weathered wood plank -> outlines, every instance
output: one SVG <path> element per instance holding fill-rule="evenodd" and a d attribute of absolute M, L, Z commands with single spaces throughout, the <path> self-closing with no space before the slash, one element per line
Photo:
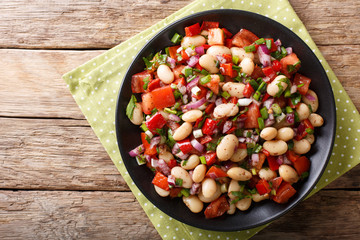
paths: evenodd
<path fill-rule="evenodd" d="M 53 191 L 49 192 L 45 191 L 0 191 L 0 233 L 1 239 L 32 239 L 36 240 L 49 239 L 161 239 L 137 201 L 130 192 L 61 192 Z"/>
<path fill-rule="evenodd" d="M 0 91 L 0 116 L 52 117 L 84 119 L 84 117 L 73 99 L 61 77 L 65 73 L 73 68 L 102 53 L 104 51 L 82 51 L 20 50 L 0 49 L 0 69 L 2 73 L 0 80 L 2 84 Z M 348 45 L 344 46 L 322 46 L 320 49 L 339 78 L 356 106 L 360 110 L 360 92 L 360 83 L 358 79 L 360 71 L 357 67 L 357 58 L 360 54 L 360 45 Z"/>
<path fill-rule="evenodd" d="M 15 189 L 60 189 L 83 190 L 129 190 L 126 184 L 90 127 L 85 120 L 33 119 L 22 119 L 0 118 L 0 188 Z"/>
<path fill-rule="evenodd" d="M 129 189 L 95 135 L 85 120 L 38 119 L 22 119 L 0 118 L 0 186 L 4 189 L 35 189 L 58 190 L 102 190 L 129 191 Z M 360 166 L 358 166 L 327 188 L 358 188 L 360 180 Z"/>
<path fill-rule="evenodd" d="M 4 239 L 35 239 L 39 240 L 52 238 L 65 239 L 161 239 L 158 235 L 138 203 L 130 193 L 124 192 L 102 192 L 22 191 L 0 191 L 0 236 Z M 290 212 L 273 223 L 267 228 L 254 237 L 254 239 L 335 239 L 339 238 L 352 239 L 357 239 L 360 233 L 359 223 L 360 213 L 360 192 L 348 191 L 321 191 L 313 197 L 302 203 Z M 338 202 L 347 203 L 339 207 Z"/>
<path fill-rule="evenodd" d="M 2 0 L 0 4 L 1 11 L 0 16 L 0 48 L 48 48 L 57 49 L 61 48 L 70 49 L 79 48 L 83 49 L 104 48 L 109 48 L 124 41 L 192 2 L 192 0 L 175 0 L 171 1 L 165 0 L 160 1 L 152 0 L 140 1 L 134 0 L 112 1 L 95 1 L 81 2 L 72 0 L 64 2 L 43 1 L 39 0 L 29 2 L 22 0 Z M 359 26 L 353 22 L 360 22 L 358 11 L 360 7 L 359 1 L 345 0 L 339 4 L 338 0 L 329 0 L 325 1 L 319 0 L 312 1 L 306 0 L 291 0 L 290 2 L 316 42 L 320 44 L 359 44 Z"/>

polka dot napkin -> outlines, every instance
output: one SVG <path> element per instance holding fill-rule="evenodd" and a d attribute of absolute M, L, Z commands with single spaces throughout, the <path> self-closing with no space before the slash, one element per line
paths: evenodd
<path fill-rule="evenodd" d="M 241 1 L 237 0 L 199 0 L 192 3 L 146 30 L 68 73 L 63 76 L 74 98 L 96 134 L 139 202 L 163 239 L 248 239 L 266 226 L 262 226 L 254 229 L 236 232 L 218 232 L 208 231 L 188 226 L 173 219 L 159 210 L 144 197 L 137 188 L 127 172 L 120 155 L 117 145 L 115 133 L 115 112 L 117 95 L 124 75 L 130 63 L 137 53 L 150 38 L 169 23 L 193 13 L 201 11 L 221 8 L 238 9 L 249 11 L 264 15 L 277 21 L 291 29 L 307 43 L 319 59 L 327 73 L 334 91 L 337 110 L 337 120 L 338 124 L 333 152 L 328 165 L 321 179 L 311 194 L 313 194 L 352 168 L 360 162 L 360 152 L 357 148 L 360 137 L 360 116 L 353 104 L 313 41 L 302 23 L 287 0 L 268 1 L 264 0 Z"/>

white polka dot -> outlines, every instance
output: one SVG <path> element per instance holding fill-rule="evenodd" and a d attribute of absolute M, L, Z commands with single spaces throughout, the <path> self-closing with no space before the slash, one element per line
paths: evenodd
<path fill-rule="evenodd" d="M 315 186 L 314 189 L 317 189 L 317 186 Z"/>
<path fill-rule="evenodd" d="M 332 172 L 330 171 L 332 170 L 328 170 L 328 173 Z"/>
<path fill-rule="evenodd" d="M 356 138 L 353 140 L 358 141 L 358 139 Z"/>
<path fill-rule="evenodd" d="M 162 214 L 161 216 L 160 214 L 160 218 L 163 218 Z"/>
<path fill-rule="evenodd" d="M 157 224 L 157 227 L 160 227 L 160 224 Z"/>
<path fill-rule="evenodd" d="M 350 157 L 352 160 L 353 156 L 353 155 L 351 155 Z"/>
<path fill-rule="evenodd" d="M 149 215 L 152 217 L 155 215 L 153 213 Z"/>
<path fill-rule="evenodd" d="M 269 4 L 268 6 L 269 10 L 271 7 Z"/>
<path fill-rule="evenodd" d="M 277 19 L 277 16 L 274 16 L 275 19 Z"/>
<path fill-rule="evenodd" d="M 343 147 L 346 148 L 348 146 L 344 145 Z"/>
<path fill-rule="evenodd" d="M 174 236 L 173 239 L 176 239 L 176 236 Z"/>
<path fill-rule="evenodd" d="M 103 132 L 103 129 L 100 129 L 100 132 Z"/>
<path fill-rule="evenodd" d="M 299 32 L 302 32 L 302 29 L 299 29 Z"/>
<path fill-rule="evenodd" d="M 328 182 L 328 179 L 325 179 L 326 182 Z"/>
<path fill-rule="evenodd" d="M 253 5 L 253 2 L 250 2 L 250 5 Z"/>
<path fill-rule="evenodd" d="M 339 175 L 339 172 L 336 172 L 337 175 Z"/>
<path fill-rule="evenodd" d="M 262 7 L 262 4 L 257 5 L 260 7 Z"/>
<path fill-rule="evenodd" d="M 178 231 L 180 229 L 176 228 L 175 227 L 175 231 Z"/>
<path fill-rule="evenodd" d="M 189 232 L 191 236 L 193 233 L 193 232 Z"/>
<path fill-rule="evenodd" d="M 205 6 L 207 4 L 203 3 L 202 5 Z"/>
<path fill-rule="evenodd" d="M 168 236 L 165 234 L 164 237 L 165 238 Z"/>
<path fill-rule="evenodd" d="M 295 18 L 293 18 L 292 21 L 295 22 Z"/>
<path fill-rule="evenodd" d="M 211 234 L 208 234 L 209 239 L 211 236 Z"/>
<path fill-rule="evenodd" d="M 139 191 L 138 196 L 141 196 L 141 193 Z"/>
<path fill-rule="evenodd" d="M 344 112 L 347 112 L 347 109 L 344 109 Z"/>
<path fill-rule="evenodd" d="M 282 18 L 285 20 L 286 20 L 286 17 Z"/>
<path fill-rule="evenodd" d="M 339 93 L 342 93 L 344 91 L 340 90 L 339 89 Z"/>
<path fill-rule="evenodd" d="M 330 160 L 330 164 L 333 164 L 332 160 L 331 162 Z"/>
<path fill-rule="evenodd" d="M 93 121 L 97 121 L 96 117 L 95 119 L 94 117 Z"/>
<path fill-rule="evenodd" d="M 82 69 L 81 72 L 84 72 L 84 69 Z"/>
<path fill-rule="evenodd" d="M 340 166 L 343 164 L 341 163 L 337 164 Z"/>
<path fill-rule="evenodd" d="M 199 236 L 202 236 L 202 233 L 199 233 Z"/>
<path fill-rule="evenodd" d="M 353 151 L 354 150 L 357 148 L 353 147 Z"/>
<path fill-rule="evenodd" d="M 351 164 L 346 165 L 349 167 L 351 167 Z"/>

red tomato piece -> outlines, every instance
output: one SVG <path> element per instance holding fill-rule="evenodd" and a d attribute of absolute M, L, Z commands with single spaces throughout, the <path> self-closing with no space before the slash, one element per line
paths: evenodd
<path fill-rule="evenodd" d="M 174 188 L 170 188 L 170 195 L 169 193 L 170 198 L 174 198 L 179 196 L 181 191 L 183 188 L 181 187 L 172 187 Z"/>
<path fill-rule="evenodd" d="M 161 113 L 157 112 L 147 120 L 146 121 L 145 123 L 150 132 L 154 132 L 157 130 L 155 129 L 160 129 L 166 124 L 166 120 L 165 119 L 162 115 Z"/>
<path fill-rule="evenodd" d="M 202 69 L 203 71 L 203 68 L 198 62 L 195 66 L 195 68 L 201 71 Z"/>
<path fill-rule="evenodd" d="M 294 167 L 299 175 L 300 176 L 305 172 L 309 171 L 310 167 L 310 161 L 306 156 L 302 156 L 298 158 L 297 159 L 295 162 L 293 162 Z"/>
<path fill-rule="evenodd" d="M 224 43 L 225 37 L 223 32 L 222 29 L 218 28 L 212 28 L 208 30 L 209 34 L 208 35 L 208 44 L 211 45 L 224 45 Z"/>
<path fill-rule="evenodd" d="M 275 190 L 276 191 L 278 189 L 282 182 L 282 177 L 277 177 L 272 179 L 268 182 L 271 184 L 271 188 Z"/>
<path fill-rule="evenodd" d="M 274 52 L 277 51 L 277 46 L 275 44 L 273 39 L 271 38 L 265 38 L 265 40 L 270 40 L 271 42 L 271 49 L 269 49 L 270 52 Z"/>
<path fill-rule="evenodd" d="M 179 147 L 182 153 L 183 152 L 185 154 L 189 153 L 193 148 L 191 144 L 189 139 L 185 139 L 177 142 Z"/>
<path fill-rule="evenodd" d="M 278 60 L 274 60 L 272 63 L 272 67 L 275 72 L 277 72 L 281 70 L 281 65 L 279 61 Z"/>
<path fill-rule="evenodd" d="M 151 114 L 151 110 L 154 109 L 155 106 L 154 101 L 152 94 L 153 93 L 144 93 L 146 94 L 142 94 L 142 108 L 144 113 L 147 114 Z"/>
<path fill-rule="evenodd" d="M 167 126 L 173 131 L 177 130 L 176 129 L 180 127 L 180 124 L 174 121 L 168 120 L 166 123 Z"/>
<path fill-rule="evenodd" d="M 230 54 L 224 54 L 221 56 L 225 59 L 226 63 L 232 63 L 232 55 Z"/>
<path fill-rule="evenodd" d="M 264 97 L 262 98 L 262 102 L 266 101 L 270 96 L 268 93 L 265 93 Z"/>
<path fill-rule="evenodd" d="M 222 196 L 210 203 L 207 208 L 206 208 L 204 213 L 206 218 L 208 219 L 215 218 L 221 216 L 228 210 L 229 210 L 230 206 L 224 194 Z"/>
<path fill-rule="evenodd" d="M 175 103 L 175 98 L 171 87 L 170 86 L 167 86 L 159 88 L 153 90 L 151 93 L 153 98 L 154 106 L 158 109 L 164 109 L 162 108 L 173 106 Z"/>
<path fill-rule="evenodd" d="M 239 149 L 247 149 L 247 147 L 246 143 L 239 143 L 238 146 Z"/>
<path fill-rule="evenodd" d="M 171 159 L 171 160 L 167 162 L 167 164 L 169 167 L 171 169 L 176 166 L 178 165 L 176 160 L 175 159 Z"/>
<path fill-rule="evenodd" d="M 219 26 L 219 22 L 205 21 L 204 20 L 201 26 L 201 30 L 208 30 L 212 28 L 218 28 Z"/>
<path fill-rule="evenodd" d="M 246 113 L 247 118 L 245 121 L 245 128 L 259 128 L 258 123 L 258 118 L 261 117 L 261 116 L 258 104 L 252 103 L 249 107 L 248 111 Z"/>
<path fill-rule="evenodd" d="M 261 152 L 265 154 L 266 157 L 269 157 L 270 155 L 270 153 L 266 150 L 263 148 L 262 147 Z"/>
<path fill-rule="evenodd" d="M 143 80 L 144 80 L 146 77 L 148 81 L 151 81 L 152 79 L 152 75 L 148 70 L 141 72 L 133 75 L 131 81 L 131 88 L 133 93 L 144 93 L 145 91 L 144 87 L 143 89 L 144 84 L 145 84 Z"/>
<path fill-rule="evenodd" d="M 161 80 L 158 78 L 153 80 L 148 84 L 148 91 L 151 91 L 155 89 L 160 87 L 161 86 L 160 84 Z"/>
<path fill-rule="evenodd" d="M 150 145 L 150 143 L 146 140 L 146 136 L 148 136 L 143 132 L 142 131 L 141 136 L 142 143 L 145 149 L 145 154 L 150 155 L 155 155 L 157 153 L 156 148 L 155 146 L 151 148 Z"/>
<path fill-rule="evenodd" d="M 296 192 L 296 190 L 291 186 L 292 185 L 288 183 L 284 181 L 283 181 L 280 186 L 278 190 L 277 189 L 276 194 L 273 198 L 274 201 L 278 203 L 284 203 L 288 202 L 288 201 Z"/>
<path fill-rule="evenodd" d="M 250 31 L 246 29 L 241 29 L 238 33 L 234 35 L 232 42 L 232 44 L 238 47 L 242 47 L 250 45 L 254 42 L 259 39 L 255 34 Z"/>
<path fill-rule="evenodd" d="M 176 79 L 182 78 L 179 76 L 181 75 L 183 70 L 185 67 L 185 65 L 177 65 L 173 70 L 173 71 L 175 78 Z"/>
<path fill-rule="evenodd" d="M 230 38 L 234 35 L 232 33 L 225 28 L 222 28 L 224 35 L 225 33 L 226 38 Z"/>
<path fill-rule="evenodd" d="M 225 64 L 220 64 L 220 73 L 223 75 L 228 76 L 232 78 L 236 77 L 237 76 L 237 72 L 232 68 L 233 64 L 231 63 L 223 63 Z"/>
<path fill-rule="evenodd" d="M 225 40 L 225 46 L 229 48 L 231 48 L 233 46 L 232 41 L 232 39 L 228 38 L 226 39 Z"/>
<path fill-rule="evenodd" d="M 208 114 L 212 113 L 215 107 L 215 103 L 211 103 L 206 107 L 205 112 L 207 114 Z"/>
<path fill-rule="evenodd" d="M 269 167 L 271 170 L 276 171 L 278 170 L 280 165 L 277 163 L 276 158 L 277 157 L 271 156 L 267 156 L 267 159 Z"/>
<path fill-rule="evenodd" d="M 264 163 L 266 158 L 265 154 L 260 152 L 259 154 L 258 152 L 259 156 L 259 161 L 255 163 L 252 160 L 251 162 L 251 166 L 258 170 L 260 170 L 262 167 Z"/>
<path fill-rule="evenodd" d="M 234 126 L 233 127 L 229 129 L 226 133 L 226 134 L 230 134 L 234 132 L 234 130 L 235 132 L 237 128 L 238 127 Z"/>
<path fill-rule="evenodd" d="M 271 191 L 269 183 L 266 180 L 262 179 L 256 184 L 256 188 L 259 194 L 262 195 L 269 193 Z"/>
<path fill-rule="evenodd" d="M 205 121 L 204 126 L 203 124 L 202 130 L 203 134 L 207 135 L 211 135 L 215 132 L 214 131 L 217 127 L 217 123 L 219 122 L 211 119 L 212 118 L 207 118 Z"/>
<path fill-rule="evenodd" d="M 204 136 L 200 138 L 200 143 L 203 145 L 212 141 L 213 139 L 211 136 L 207 135 Z"/>
<path fill-rule="evenodd" d="M 288 150 L 286 153 L 286 157 L 292 162 L 294 163 L 300 156 L 300 155 L 295 154 L 295 152 L 291 150 Z"/>
<path fill-rule="evenodd" d="M 193 97 L 199 100 L 205 97 L 207 93 L 207 89 L 201 86 L 199 86 L 200 90 L 200 91 L 197 95 L 193 94 L 192 93 L 192 97 Z"/>
<path fill-rule="evenodd" d="M 220 78 L 217 74 L 213 74 L 212 73 L 210 82 L 206 83 L 205 86 L 207 87 L 216 94 L 220 93 L 219 92 L 219 88 Z"/>
<path fill-rule="evenodd" d="M 226 172 L 222 170 L 222 169 L 215 166 L 211 166 L 209 170 L 207 172 L 205 176 L 206 177 L 215 179 L 223 177 L 227 177 L 228 176 Z"/>
<path fill-rule="evenodd" d="M 201 31 L 200 24 L 198 23 L 195 24 L 188 27 L 185 27 L 185 35 L 189 37 L 196 35 L 199 35 Z"/>
<path fill-rule="evenodd" d="M 267 67 L 266 67 L 262 69 L 263 73 L 268 77 L 269 77 L 271 82 L 272 81 L 277 77 L 277 75 L 276 73 L 271 66 Z"/>
<path fill-rule="evenodd" d="M 298 90 L 301 95 L 306 95 L 308 91 L 310 83 L 311 83 L 311 79 L 302 75 L 298 73 L 296 73 L 294 77 L 294 85 L 298 86 Z"/>
<path fill-rule="evenodd" d="M 265 74 L 263 72 L 261 67 L 257 65 L 255 65 L 253 73 L 251 74 L 251 78 L 256 79 L 265 77 Z"/>
<path fill-rule="evenodd" d="M 159 172 L 158 171 L 152 181 L 153 184 L 167 191 L 170 189 L 168 185 L 168 178 L 166 176 Z"/>
<path fill-rule="evenodd" d="M 209 166 L 213 165 L 216 161 L 216 153 L 211 151 L 207 152 L 204 156 L 206 160 L 206 165 Z"/>
<path fill-rule="evenodd" d="M 183 50 L 180 52 L 182 60 L 179 62 L 184 62 L 190 59 L 190 58 L 186 52 L 184 51 L 186 50 Z"/>
<path fill-rule="evenodd" d="M 253 93 L 255 92 L 253 88 L 250 84 L 251 83 L 247 83 L 245 87 L 244 86 L 243 94 L 246 98 L 250 98 Z"/>
<path fill-rule="evenodd" d="M 296 63 L 299 63 L 300 61 L 296 54 L 294 53 L 292 53 L 288 55 L 280 60 L 281 67 L 281 71 L 286 77 L 291 78 L 291 75 L 297 72 L 301 65 Z M 288 67 L 294 65 L 297 64 L 296 66 L 294 70 L 290 72 L 289 73 Z"/>
<path fill-rule="evenodd" d="M 168 48 L 170 57 L 176 60 L 177 60 L 177 49 L 181 46 L 179 45 L 175 46 L 172 46 Z"/>

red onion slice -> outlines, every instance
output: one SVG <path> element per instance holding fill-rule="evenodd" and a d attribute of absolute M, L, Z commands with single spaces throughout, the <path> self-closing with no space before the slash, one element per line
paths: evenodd
<path fill-rule="evenodd" d="M 259 56 L 259 59 L 261 63 L 264 67 L 266 67 L 270 65 L 271 65 L 271 56 L 268 54 L 270 54 L 268 48 L 267 49 L 266 45 L 259 45 L 257 52 Z"/>
<path fill-rule="evenodd" d="M 159 144 L 161 140 L 161 137 L 159 136 L 155 137 L 154 136 L 151 140 L 150 144 L 150 148 L 152 148 Z"/>
<path fill-rule="evenodd" d="M 153 158 L 151 160 L 151 165 L 153 168 L 157 168 L 158 166 L 158 160 Z"/>
<path fill-rule="evenodd" d="M 280 39 L 278 39 L 273 43 L 278 47 L 280 47 L 282 44 Z"/>
<path fill-rule="evenodd" d="M 179 152 L 176 154 L 174 154 L 182 160 L 184 160 L 188 158 L 189 156 L 189 154 L 184 154 L 184 153 L 180 151 L 181 152 Z"/>
<path fill-rule="evenodd" d="M 167 57 L 167 63 L 169 63 L 171 68 L 175 68 L 176 67 L 176 63 L 175 59 L 171 58 L 172 57 Z"/>
<path fill-rule="evenodd" d="M 197 77 L 196 78 L 192 80 L 192 81 L 187 84 L 186 88 L 188 92 L 189 93 L 190 93 L 192 88 L 198 85 L 199 79 L 201 78 Z"/>
<path fill-rule="evenodd" d="M 180 150 L 178 143 L 175 143 L 172 149 L 172 154 L 177 154 Z"/>
<path fill-rule="evenodd" d="M 205 50 L 203 46 L 199 46 L 195 48 L 195 52 L 200 55 L 203 55 L 205 52 Z"/>
<path fill-rule="evenodd" d="M 191 142 L 191 144 L 197 151 L 202 152 L 204 150 L 204 146 L 201 144 L 194 138 L 195 139 L 191 140 L 190 144 Z"/>
<path fill-rule="evenodd" d="M 168 180 L 168 185 L 173 186 L 171 187 L 175 187 L 175 177 L 173 175 L 169 175 L 168 178 L 167 182 Z"/>
<path fill-rule="evenodd" d="M 286 121 L 291 124 L 295 123 L 294 122 L 294 113 L 289 113 L 287 114 L 286 115 Z"/>
<path fill-rule="evenodd" d="M 201 184 L 199 183 L 193 183 L 190 190 L 190 194 L 193 195 L 198 194 L 200 192 L 200 188 Z"/>
<path fill-rule="evenodd" d="M 188 66 L 193 67 L 199 62 L 199 55 L 194 55 L 196 56 L 191 56 L 191 57 L 187 62 Z"/>
<path fill-rule="evenodd" d="M 197 109 L 201 106 L 206 102 L 206 98 L 203 98 L 197 101 L 198 102 L 193 102 L 186 105 L 181 106 L 182 111 L 185 112 L 193 109 Z"/>
<path fill-rule="evenodd" d="M 309 100 L 311 101 L 315 101 L 316 99 L 316 98 L 308 93 L 304 96 Z"/>
<path fill-rule="evenodd" d="M 162 159 L 159 159 L 157 163 L 158 167 L 163 174 L 167 176 L 170 175 L 171 170 L 170 169 L 166 162 Z"/>
<path fill-rule="evenodd" d="M 271 98 L 267 99 L 267 100 L 263 102 L 263 106 L 267 108 L 268 109 L 270 109 L 272 105 L 274 102 L 274 98 Z"/>
<path fill-rule="evenodd" d="M 297 92 L 297 86 L 296 85 L 292 85 L 290 89 L 290 93 L 293 94 Z"/>
<path fill-rule="evenodd" d="M 176 122 L 180 122 L 181 121 L 180 117 L 174 114 L 169 114 L 169 119 Z"/>
<path fill-rule="evenodd" d="M 135 157 L 144 152 L 145 149 L 144 148 L 143 144 L 142 144 L 138 146 L 129 152 L 129 154 L 131 157 Z"/>
<path fill-rule="evenodd" d="M 232 121 L 226 121 L 223 127 L 222 133 L 224 134 L 232 128 Z"/>
<path fill-rule="evenodd" d="M 286 50 L 288 55 L 292 54 L 293 52 L 293 51 L 292 47 L 287 47 Z"/>

